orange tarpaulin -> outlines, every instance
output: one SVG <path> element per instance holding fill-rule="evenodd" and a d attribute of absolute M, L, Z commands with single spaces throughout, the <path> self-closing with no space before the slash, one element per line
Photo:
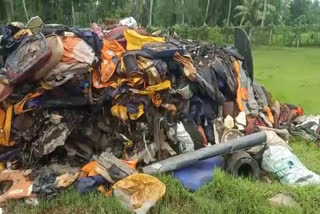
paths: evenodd
<path fill-rule="evenodd" d="M 15 142 L 10 140 L 11 122 L 13 110 L 13 107 L 11 106 L 10 105 L 6 111 L 6 112 L 2 109 L 0 107 L 0 130 L 1 128 L 0 135 L 0 144 L 6 146 L 10 146 L 14 145 Z"/>
<path fill-rule="evenodd" d="M 119 43 L 114 40 L 104 40 L 104 44 L 102 50 L 101 56 L 102 60 L 101 64 L 101 68 L 100 73 L 98 70 L 94 70 L 93 73 L 93 84 L 95 88 L 99 88 L 112 87 L 117 87 L 117 83 L 113 81 L 110 80 L 114 73 L 115 72 L 118 61 L 121 57 L 121 56 L 125 51 L 125 50 Z"/>
<path fill-rule="evenodd" d="M 95 54 L 92 48 L 83 40 L 81 38 L 72 36 L 73 37 L 61 37 L 64 49 L 63 55 L 61 59 L 61 61 L 66 62 L 81 62 L 86 63 L 90 65 L 92 64 L 94 60 Z"/>
<path fill-rule="evenodd" d="M 241 112 L 244 111 L 244 107 L 242 101 L 242 92 L 241 88 L 240 71 L 240 66 L 238 61 L 236 60 L 233 61 L 234 69 L 234 70 L 236 74 L 238 84 L 237 93 L 236 102 L 238 106 L 238 107 Z"/>

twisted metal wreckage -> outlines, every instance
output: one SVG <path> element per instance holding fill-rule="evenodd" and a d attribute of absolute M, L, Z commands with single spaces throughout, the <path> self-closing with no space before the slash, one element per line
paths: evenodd
<path fill-rule="evenodd" d="M 281 182 L 292 184 L 319 184 L 319 176 L 306 169 L 288 149 L 289 132 L 315 140 L 319 139 L 319 118 L 311 124 L 301 118 L 303 111 L 300 107 L 272 102 L 270 93 L 255 81 L 250 45 L 245 32 L 239 28 L 235 28 L 235 47 L 222 47 L 202 42 L 186 41 L 171 37 L 156 37 L 139 28 L 133 18 L 127 18 L 101 29 L 97 24 L 92 24 L 90 29 L 85 29 L 55 24 L 43 24 L 39 17 L 34 17 L 27 24 L 13 23 L 1 27 L 0 78 L 1 103 L 0 116 L 1 132 L 0 136 L 2 171 L 0 181 L 13 180 L 13 185 L 0 197 L 0 201 L 16 198 L 52 197 L 60 189 L 77 181 L 77 191 L 84 193 L 97 188 L 108 195 L 112 193 L 123 200 L 123 194 L 133 198 L 139 194 L 144 196 L 126 203 L 128 208 L 135 211 L 152 205 L 145 202 L 151 199 L 155 202 L 165 194 L 165 184 L 148 174 L 173 171 L 175 176 L 189 189 L 196 190 L 204 183 L 190 184 L 202 180 L 196 177 L 200 170 L 209 172 L 207 176 L 211 180 L 214 166 L 220 166 L 235 175 L 250 175 L 258 178 L 261 164 L 264 170 L 276 173 Z M 272 149 L 276 146 L 284 151 L 274 158 Z M 289 161 L 300 167 L 298 173 L 288 166 Z M 281 159 L 273 164 L 275 158 Z M 285 153 L 286 157 L 278 157 Z"/>

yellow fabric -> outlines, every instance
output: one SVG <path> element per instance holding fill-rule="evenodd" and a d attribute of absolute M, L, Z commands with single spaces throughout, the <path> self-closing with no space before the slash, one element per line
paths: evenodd
<path fill-rule="evenodd" d="M 127 50 L 139 50 L 141 49 L 143 45 L 154 42 L 165 42 L 165 38 L 163 37 L 156 37 L 140 35 L 140 34 L 133 30 L 132 30 L 129 29 L 124 31 L 124 36 L 127 42 Z"/>
<path fill-rule="evenodd" d="M 128 120 L 127 109 L 125 106 L 120 105 L 116 104 L 117 105 L 112 106 L 111 111 L 113 116 L 115 116 L 123 120 L 124 121 Z"/>
<path fill-rule="evenodd" d="M 180 63 L 184 66 L 183 70 L 185 75 L 189 80 L 194 81 L 196 78 L 196 69 L 193 64 L 193 61 L 190 55 L 185 55 L 181 56 L 177 51 L 174 55 L 174 59 L 175 61 Z"/>
<path fill-rule="evenodd" d="M 6 169 L 5 163 L 1 162 L 0 163 L 0 172 Z"/>
<path fill-rule="evenodd" d="M 10 140 L 11 122 L 13 110 L 13 106 L 11 104 L 6 111 L 6 112 L 2 109 L 0 107 L 0 145 L 7 146 L 11 146 L 15 144 L 15 142 Z"/>
<path fill-rule="evenodd" d="M 157 70 L 154 65 L 152 60 L 144 57 L 139 56 L 137 60 L 137 64 L 140 71 L 146 72 L 148 75 L 148 79 L 149 85 L 152 85 L 157 84 L 161 82 L 161 79 L 159 74 Z"/>
<path fill-rule="evenodd" d="M 128 120 L 128 114 L 127 109 L 126 107 L 122 105 L 117 104 L 113 106 L 112 105 L 111 111 L 113 116 L 115 116 L 119 118 L 124 121 Z M 140 104 L 138 108 L 140 110 L 136 113 L 131 113 L 129 114 L 129 118 L 132 120 L 136 120 L 140 118 L 144 113 L 144 105 L 142 104 Z"/>
<path fill-rule="evenodd" d="M 156 202 L 163 197 L 166 191 L 166 187 L 165 184 L 156 178 L 146 174 L 138 173 L 129 176 L 121 180 L 116 183 L 112 186 L 113 191 L 119 191 L 124 194 L 129 196 L 130 203 L 132 203 L 132 207 L 135 209 L 142 207 L 144 203 L 148 201 L 152 201 Z"/>
<path fill-rule="evenodd" d="M 14 34 L 13 38 L 17 40 L 18 39 L 24 35 L 31 36 L 32 34 L 32 32 L 28 29 L 22 29 L 19 31 L 15 34 Z"/>
<path fill-rule="evenodd" d="M 138 77 L 124 78 L 119 77 L 118 79 L 118 83 L 117 85 L 119 86 L 125 83 L 130 86 L 133 87 L 138 86 L 136 85 L 140 85 L 144 83 L 144 79 L 142 77 Z"/>
<path fill-rule="evenodd" d="M 47 90 L 52 90 L 54 87 L 46 82 L 44 81 L 42 81 L 40 82 L 42 87 Z"/>
<path fill-rule="evenodd" d="M 126 73 L 126 68 L 124 63 L 123 56 L 120 60 L 121 72 L 122 73 L 126 74 L 124 73 Z"/>
<path fill-rule="evenodd" d="M 133 114 L 129 114 L 129 118 L 132 120 L 136 120 L 140 118 L 144 113 L 144 105 L 142 104 L 140 104 L 138 108 L 139 109 L 138 113 Z"/>
<path fill-rule="evenodd" d="M 166 80 L 156 85 L 148 86 L 145 90 L 141 90 L 131 89 L 132 92 L 142 95 L 151 95 L 158 91 L 159 91 L 171 88 L 171 82 L 168 80 Z"/>

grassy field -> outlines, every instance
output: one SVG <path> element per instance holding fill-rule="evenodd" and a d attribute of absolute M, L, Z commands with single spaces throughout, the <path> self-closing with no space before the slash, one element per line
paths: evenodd
<path fill-rule="evenodd" d="M 205 186 L 195 193 L 191 193 L 184 189 L 178 181 L 163 175 L 158 177 L 167 185 L 167 192 L 163 200 L 157 203 L 156 207 L 152 209 L 151 213 L 171 214 L 178 213 L 188 214 L 209 213 L 309 213 L 320 213 L 320 187 L 291 187 L 281 184 L 274 178 L 271 184 L 263 181 L 235 178 L 233 178 L 221 171 L 216 171 L 212 182 Z M 320 113 L 320 100 L 317 96 L 320 91 L 320 72 L 317 71 L 320 66 L 320 62 L 317 58 L 320 54 L 320 49 L 255 48 L 254 52 L 255 70 L 255 77 L 272 92 L 275 98 L 283 102 L 287 102 L 302 105 L 307 113 Z M 85 195 L 80 195 L 71 188 L 62 192 L 59 196 L 49 201 L 42 200 L 39 206 L 33 208 L 26 204 L 18 201 L 8 203 L 4 213 L 30 214 L 51 213 L 58 214 L 77 213 L 81 214 L 106 213 L 114 214 L 119 213 L 127 213 L 113 197 L 107 198 L 98 193 L 92 193 Z M 304 142 L 295 141 L 291 143 L 293 151 L 307 167 L 320 174 L 320 149 L 314 144 L 308 144 Z M 278 209 L 274 209 L 267 203 L 267 199 L 279 193 L 285 193 L 291 195 L 298 203 L 300 208 L 292 209 L 284 208 Z"/>
<path fill-rule="evenodd" d="M 320 55 L 320 48 L 256 48 L 254 51 L 255 78 L 264 85 L 267 89 L 271 91 L 275 99 L 277 99 L 281 102 L 285 102 L 300 105 L 304 108 L 306 113 L 311 114 L 320 113 L 320 100 L 317 95 L 320 91 L 320 73 L 319 69 L 320 63 L 319 57 Z"/>

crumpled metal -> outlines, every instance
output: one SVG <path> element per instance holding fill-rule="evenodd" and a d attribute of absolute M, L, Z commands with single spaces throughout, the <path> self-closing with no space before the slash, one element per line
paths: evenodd
<path fill-rule="evenodd" d="M 49 154 L 55 150 L 58 146 L 60 146 L 64 145 L 67 138 L 71 132 L 72 130 L 68 125 L 67 123 L 60 123 L 56 125 L 54 124 L 51 125 L 43 131 L 41 135 L 32 145 L 33 150 L 36 156 L 41 157 L 45 155 Z"/>

